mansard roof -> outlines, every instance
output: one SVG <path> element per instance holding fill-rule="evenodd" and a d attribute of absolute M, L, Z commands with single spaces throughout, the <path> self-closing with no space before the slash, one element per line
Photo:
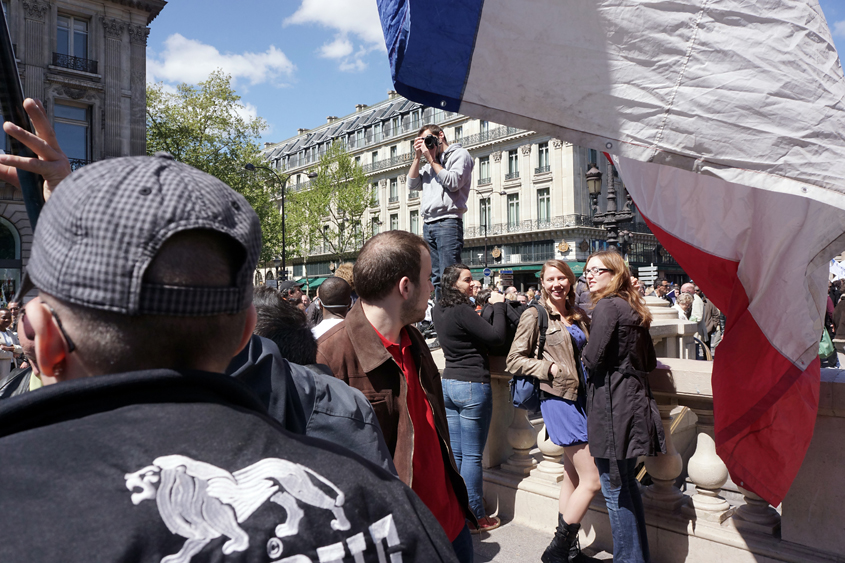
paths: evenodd
<path fill-rule="evenodd" d="M 265 157 L 272 160 L 280 158 L 285 155 L 289 155 L 318 144 L 343 136 L 371 125 L 424 107 L 420 104 L 398 96 L 392 99 L 385 100 L 374 105 L 354 112 L 348 115 L 310 130 L 294 137 L 271 145 L 263 150 Z"/>

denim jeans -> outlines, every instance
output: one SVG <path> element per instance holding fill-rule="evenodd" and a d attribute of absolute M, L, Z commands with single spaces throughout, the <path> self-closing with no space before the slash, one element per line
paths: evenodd
<path fill-rule="evenodd" d="M 456 539 L 452 543 L 452 545 L 459 563 L 473 563 L 474 559 L 474 549 L 472 537 L 468 525 L 466 525 Z"/>
<path fill-rule="evenodd" d="M 468 382 L 451 379 L 443 379 L 442 384 L 451 445 L 457 467 L 466 484 L 470 508 L 478 519 L 486 516 L 483 503 L 482 455 L 487 439 L 492 413 L 492 389 L 489 383 Z"/>
<path fill-rule="evenodd" d="M 635 472 L 636 458 L 621 460 L 612 460 L 601 458 L 594 458 L 599 471 L 602 492 L 605 498 L 611 525 L 614 550 L 613 557 L 614 563 L 646 563 L 650 560 L 643 506 Z M 619 482 L 614 483 L 610 463 L 616 463 L 619 471 Z"/>
<path fill-rule="evenodd" d="M 423 230 L 424 238 L 430 249 L 432 264 L 432 282 L 435 288 L 435 302 L 440 300 L 440 285 L 445 267 L 461 262 L 461 254 L 463 247 L 463 220 L 459 218 L 448 218 L 430 223 L 424 223 Z"/>

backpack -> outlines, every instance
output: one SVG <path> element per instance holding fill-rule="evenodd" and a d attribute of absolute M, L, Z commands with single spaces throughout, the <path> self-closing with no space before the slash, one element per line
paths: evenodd
<path fill-rule="evenodd" d="M 511 399 L 514 407 L 524 409 L 532 412 L 540 409 L 540 384 L 538 378 L 531 376 L 526 376 L 516 375 L 509 382 Z M 539 335 L 536 358 L 542 358 L 545 344 L 549 318 L 547 312 L 542 304 L 535 303 L 531 305 L 537 310 Z"/>

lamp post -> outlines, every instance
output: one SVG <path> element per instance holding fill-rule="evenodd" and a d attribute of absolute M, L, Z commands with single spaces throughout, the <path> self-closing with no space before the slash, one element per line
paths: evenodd
<path fill-rule="evenodd" d="M 485 212 L 480 224 L 479 228 L 483 229 L 484 237 L 484 268 L 488 268 L 488 229 L 490 221 L 489 220 L 492 214 L 491 209 L 492 202 L 489 197 L 484 197 L 479 191 L 477 187 L 472 187 L 478 193 L 480 200 L 488 199 L 487 204 L 485 208 Z M 502 190 L 497 194 L 501 196 L 506 196 L 508 193 Z"/>
<path fill-rule="evenodd" d="M 280 186 L 282 225 L 282 246 L 281 259 L 277 257 L 273 259 L 276 269 L 277 284 L 281 281 L 285 281 L 287 276 L 286 267 L 286 235 L 285 212 L 285 201 L 286 185 L 292 175 L 286 175 L 283 180 L 272 168 L 261 165 L 255 165 L 251 163 L 247 163 L 243 166 L 246 170 L 254 173 L 256 169 L 262 169 L 270 172 L 277 180 Z M 281 278 L 279 268 L 281 264 L 283 274 Z"/>
<path fill-rule="evenodd" d="M 280 187 L 282 226 L 282 245 L 281 258 L 276 257 L 274 261 L 276 272 L 277 283 L 287 279 L 286 262 L 286 233 L 285 210 L 286 188 L 287 183 L 291 177 L 290 173 L 282 179 L 272 168 L 266 166 L 247 163 L 243 166 L 246 170 L 254 173 L 256 169 L 261 169 L 269 171 L 278 180 Z M 310 178 L 314 178 L 318 175 L 312 172 L 306 175 Z M 279 268 L 281 264 L 281 278 Z"/>
<path fill-rule="evenodd" d="M 607 239 L 608 247 L 620 252 L 619 243 L 619 223 L 633 220 L 630 195 L 626 197 L 626 202 L 621 210 L 617 209 L 617 197 L 615 181 L 616 174 L 612 164 L 608 162 L 608 171 L 607 206 L 605 212 L 599 212 L 598 203 L 598 198 L 601 192 L 601 181 L 603 176 L 596 163 L 588 163 L 588 170 L 585 174 L 588 190 L 592 201 L 593 223 L 602 225 L 607 232 Z M 624 242 L 629 242 L 630 236 L 626 231 L 623 235 Z"/>
<path fill-rule="evenodd" d="M 275 266 L 275 270 L 277 282 L 277 286 L 279 281 L 282 281 L 280 277 L 280 264 L 281 264 L 283 260 L 278 256 L 274 257 L 273 262 Z"/>

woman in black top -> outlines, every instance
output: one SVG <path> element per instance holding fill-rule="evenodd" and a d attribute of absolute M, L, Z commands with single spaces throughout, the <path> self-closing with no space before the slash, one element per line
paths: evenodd
<path fill-rule="evenodd" d="M 478 529 L 470 523 L 472 533 L 498 528 L 500 519 L 487 517 L 483 505 L 481 460 L 489 429 L 492 411 L 492 395 L 487 347 L 501 344 L 506 338 L 506 313 L 503 294 L 496 292 L 491 293 L 489 301 L 494 309 L 492 325 L 480 318 L 468 298 L 472 277 L 469 268 L 461 263 L 445 268 L 441 285 L 442 298 L 431 313 L 446 362 L 442 377 L 442 384 L 450 435 L 450 440 L 457 468 L 466 482 L 470 506 L 479 522 Z"/>
<path fill-rule="evenodd" d="M 614 251 L 604 251 L 592 255 L 586 265 L 585 272 L 594 304 L 591 337 L 583 351 L 582 359 L 589 375 L 587 383 L 587 401 L 589 446 L 599 471 L 602 491 L 605 497 L 611 524 L 614 548 L 613 561 L 617 563 L 643 563 L 649 561 L 649 554 L 643 508 L 635 472 L 637 457 L 665 453 L 664 434 L 660 416 L 648 382 L 648 373 L 656 368 L 656 356 L 649 330 L 651 314 L 631 282 L 631 275 L 621 255 Z"/>

